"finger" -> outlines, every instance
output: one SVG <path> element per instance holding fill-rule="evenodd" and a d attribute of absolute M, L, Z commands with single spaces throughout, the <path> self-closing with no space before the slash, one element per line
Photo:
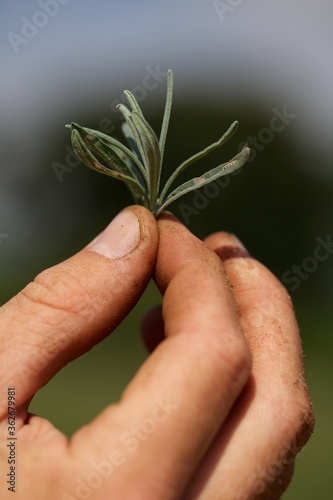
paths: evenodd
<path fill-rule="evenodd" d="M 250 382 L 238 401 L 198 471 L 185 499 L 204 499 L 220 497 L 225 499 L 244 498 L 279 498 L 287 486 L 292 474 L 294 458 L 311 434 L 313 427 L 313 415 L 304 376 L 301 346 L 296 320 L 288 294 L 282 285 L 264 266 L 249 256 L 241 243 L 233 236 L 226 233 L 218 233 L 208 238 L 205 243 L 220 256 L 233 287 L 233 291 L 243 330 L 248 340 L 253 357 L 252 376 Z"/>
<path fill-rule="evenodd" d="M 141 324 L 141 333 L 143 341 L 147 348 L 150 353 L 158 346 L 161 341 L 165 339 L 164 327 L 164 323 L 162 315 L 162 306 L 158 305 L 151 309 L 144 317 Z"/>
<path fill-rule="evenodd" d="M 166 339 L 159 345 L 141 368 L 126 390 L 119 405 L 107 409 L 89 425 L 75 434 L 71 442 L 72 453 L 77 456 L 87 453 L 94 454 L 96 462 L 105 460 L 110 450 L 116 449 L 122 453 L 123 465 L 112 478 L 112 488 L 119 488 L 125 476 L 127 483 L 136 482 L 138 498 L 180 498 L 186 483 L 217 432 L 248 378 L 251 362 L 248 349 L 236 316 L 233 301 L 224 277 L 223 266 L 215 254 L 171 216 L 164 215 L 159 221 L 160 239 L 156 269 L 156 282 L 164 294 L 163 313 Z M 117 437 L 115 441 L 105 439 L 112 430 Z M 88 462 L 85 467 L 87 475 L 90 467 Z M 96 442 L 92 450 L 88 443 Z"/>
<path fill-rule="evenodd" d="M 21 292 L 0 309 L 0 319 L 2 327 L 0 355 L 1 377 L 1 387 L 17 387 L 17 407 L 27 404 L 35 392 L 49 380 L 61 367 L 88 350 L 112 331 L 132 308 L 140 297 L 153 272 L 157 252 L 158 236 L 157 224 L 152 214 L 142 207 L 134 206 L 120 213 L 105 230 L 86 248 L 66 261 L 43 272 Z M 5 396 L 1 400 L 1 410 L 5 411 Z"/>

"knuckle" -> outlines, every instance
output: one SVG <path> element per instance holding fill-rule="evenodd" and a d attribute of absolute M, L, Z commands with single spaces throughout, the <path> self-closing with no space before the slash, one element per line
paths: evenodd
<path fill-rule="evenodd" d="M 46 317 L 50 320 L 52 316 L 40 312 L 42 311 L 57 312 L 57 321 L 59 321 L 59 313 L 62 312 L 65 316 L 72 315 L 87 319 L 94 310 L 94 302 L 88 290 L 84 286 L 82 282 L 70 269 L 62 270 L 54 273 L 47 270 L 37 275 L 34 281 L 28 284 L 21 293 L 23 298 L 21 305 L 27 310 L 33 312 L 40 311 L 39 316 Z"/>
<path fill-rule="evenodd" d="M 235 343 L 234 341 L 233 344 L 232 351 L 229 347 L 229 353 L 226 353 L 225 359 L 229 366 L 231 377 L 234 382 L 240 389 L 244 386 L 248 379 L 250 375 L 252 366 L 252 358 L 247 344 L 240 339 Z"/>
<path fill-rule="evenodd" d="M 207 340 L 201 342 L 199 348 L 201 356 L 208 360 L 209 367 L 215 380 L 225 380 L 227 376 L 234 386 L 236 391 L 240 391 L 247 381 L 251 373 L 252 359 L 247 343 L 242 338 L 235 335 L 235 333 L 230 333 L 216 338 L 216 342 L 207 342 Z"/>
<path fill-rule="evenodd" d="M 275 418 L 272 414 L 272 420 L 283 444 L 284 443 L 284 449 L 292 462 L 296 456 L 307 442 L 313 433 L 315 420 L 312 406 L 310 398 L 304 391 L 298 395 L 290 391 L 288 396 L 275 401 Z M 277 413 L 276 408 L 280 408 Z"/>
<path fill-rule="evenodd" d="M 224 340 L 224 344 L 227 348 L 223 350 L 223 356 L 230 369 L 234 376 L 241 379 L 248 376 L 251 370 L 252 362 L 250 351 L 247 344 L 243 339 L 231 335 L 229 336 L 225 336 Z"/>
<path fill-rule="evenodd" d="M 289 423 L 293 432 L 296 444 L 298 451 L 304 446 L 311 436 L 314 430 L 315 422 L 314 412 L 311 401 L 308 395 L 304 392 L 303 394 L 295 398 L 291 398 L 289 417 Z"/>

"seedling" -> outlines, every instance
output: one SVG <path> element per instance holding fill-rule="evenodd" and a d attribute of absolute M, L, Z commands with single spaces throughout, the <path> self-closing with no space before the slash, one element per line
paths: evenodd
<path fill-rule="evenodd" d="M 146 120 L 136 99 L 130 91 L 126 90 L 124 92 L 129 104 L 129 108 L 122 104 L 117 105 L 125 120 L 122 126 L 122 130 L 129 145 L 129 148 L 117 140 L 101 132 L 81 126 L 75 123 L 65 126 L 71 130 L 71 139 L 73 148 L 77 156 L 89 167 L 99 172 L 118 179 L 126 183 L 132 194 L 135 202 L 148 208 L 156 217 L 169 205 L 183 195 L 199 188 L 223 176 L 230 174 L 244 165 L 249 157 L 250 149 L 246 147 L 228 162 L 220 165 L 208 171 L 201 176 L 192 179 L 182 184 L 170 192 L 171 186 L 180 173 L 189 166 L 226 142 L 234 133 L 238 125 L 237 121 L 233 122 L 229 128 L 219 140 L 194 155 L 179 165 L 168 180 L 163 188 L 160 187 L 160 182 L 165 146 L 171 111 L 173 90 L 173 74 L 170 69 L 168 73 L 167 96 L 163 120 L 159 140 Z M 102 159 L 105 165 L 100 162 L 95 155 Z"/>

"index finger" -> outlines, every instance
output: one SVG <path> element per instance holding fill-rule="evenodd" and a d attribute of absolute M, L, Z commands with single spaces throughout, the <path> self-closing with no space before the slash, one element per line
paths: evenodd
<path fill-rule="evenodd" d="M 248 379 L 251 362 L 248 346 L 241 330 L 222 264 L 216 255 L 174 218 L 165 214 L 159 221 L 160 239 L 156 270 L 156 282 L 164 295 L 163 310 L 166 336 L 141 368 L 126 390 L 119 405 L 105 410 L 91 425 L 89 430 L 79 431 L 73 438 L 72 444 L 77 451 L 87 447 L 87 432 L 105 436 L 111 428 L 120 438 L 120 443 L 127 460 L 113 481 L 118 481 L 125 473 L 127 479 L 141 477 L 141 487 L 145 477 L 151 484 L 144 489 L 150 492 L 158 476 L 160 498 L 164 498 L 160 491 L 172 491 L 172 495 L 166 498 L 178 498 L 201 458 L 209 446 L 229 411 Z M 124 449 L 124 438 L 127 443 L 129 438 L 140 447 L 140 458 Z M 102 452 L 99 458 L 104 458 L 111 443 L 105 443 L 104 456 Z"/>

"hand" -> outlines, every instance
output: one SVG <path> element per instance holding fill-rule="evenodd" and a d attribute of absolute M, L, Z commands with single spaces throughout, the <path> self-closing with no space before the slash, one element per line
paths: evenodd
<path fill-rule="evenodd" d="M 155 220 L 147 210 L 136 206 L 124 211 L 102 235 L 84 250 L 65 262 L 42 273 L 19 294 L 0 309 L 2 332 L 0 356 L 1 421 L 0 468 L 2 476 L 9 471 L 7 388 L 16 388 L 16 498 L 27 500 L 62 499 L 136 499 L 141 500 L 279 498 L 291 476 L 294 457 L 311 434 L 313 418 L 304 379 L 298 331 L 288 294 L 266 268 L 248 256 L 241 244 L 230 235 L 222 233 L 211 236 L 204 245 L 170 215 L 164 214 L 158 222 L 160 241 Z M 78 431 L 69 440 L 46 420 L 28 413 L 28 405 L 34 394 L 68 362 L 84 353 L 116 327 L 138 300 L 155 268 L 155 279 L 163 295 L 163 320 L 160 307 L 149 313 L 143 324 L 144 338 L 152 353 L 126 389 L 120 402 L 109 406 L 88 425 Z M 8 483 L 1 479 L 1 498 L 12 498 Z"/>
<path fill-rule="evenodd" d="M 173 433 L 166 437 L 161 453 L 163 461 L 172 460 L 167 465 L 155 464 L 157 477 L 169 466 L 166 488 L 171 494 L 155 498 L 181 498 L 185 500 L 220 500 L 279 499 L 292 478 L 295 457 L 307 441 L 313 431 L 314 419 L 304 375 L 300 337 L 290 298 L 281 283 L 262 265 L 251 257 L 236 237 L 226 233 L 217 233 L 207 238 L 204 245 L 171 217 L 165 216 L 159 222 L 160 239 L 156 270 L 156 280 L 163 295 L 163 322 L 160 309 L 153 310 L 144 323 L 144 338 L 151 349 L 166 337 L 154 353 L 169 353 L 169 361 L 164 361 L 165 367 L 150 369 L 156 379 L 162 378 L 164 368 L 167 389 L 179 406 L 179 411 L 174 413 Z M 153 363 L 153 355 L 148 362 Z"/>

